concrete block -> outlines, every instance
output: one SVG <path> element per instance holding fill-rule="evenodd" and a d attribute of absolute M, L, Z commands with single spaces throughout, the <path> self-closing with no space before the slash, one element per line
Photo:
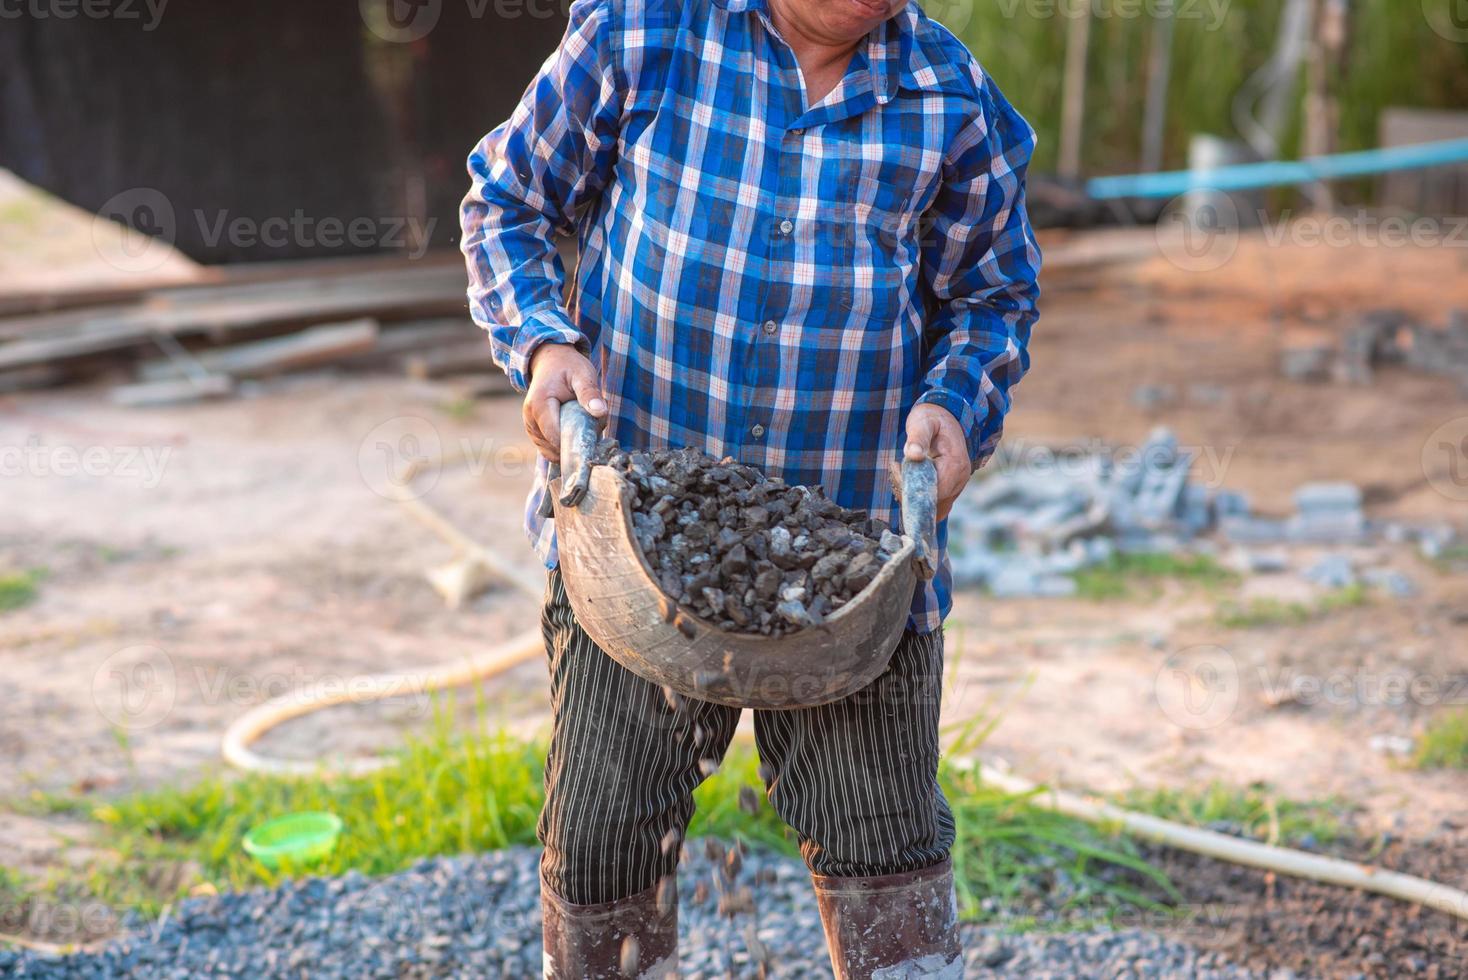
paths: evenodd
<path fill-rule="evenodd" d="M 1212 502 L 1215 521 L 1221 521 L 1224 517 L 1237 516 L 1247 516 L 1251 509 L 1251 504 L 1247 495 L 1241 492 L 1224 489 L 1220 489 L 1213 492 Z"/>
<path fill-rule="evenodd" d="M 1342 482 L 1315 482 L 1301 485 L 1296 491 L 1294 496 L 1297 507 L 1301 514 L 1334 513 L 1360 509 L 1363 502 L 1363 494 L 1360 488 L 1354 484 Z"/>
<path fill-rule="evenodd" d="M 1276 574 L 1288 571 L 1290 564 L 1288 553 L 1281 549 L 1253 549 L 1238 546 L 1231 554 L 1229 560 L 1229 566 L 1244 574 Z"/>
<path fill-rule="evenodd" d="M 1362 578 L 1368 585 L 1399 598 L 1409 598 L 1416 595 L 1418 590 L 1414 582 L 1406 575 L 1398 571 L 1390 569 L 1369 569 L 1362 574 Z"/>
<path fill-rule="evenodd" d="M 1356 583 L 1357 578 L 1350 559 L 1346 555 L 1334 554 L 1324 556 L 1302 573 L 1306 580 L 1323 588 L 1332 589 L 1346 588 Z"/>
<path fill-rule="evenodd" d="M 1310 383 L 1321 382 L 1329 379 L 1335 352 L 1329 345 L 1315 344 L 1306 346 L 1288 347 L 1281 350 L 1279 357 L 1279 368 L 1282 375 L 1289 380 Z"/>
<path fill-rule="evenodd" d="M 1136 386 L 1133 390 L 1131 401 L 1134 406 L 1145 411 L 1153 411 L 1173 404 L 1176 400 L 1176 390 L 1172 385 L 1144 384 Z"/>
<path fill-rule="evenodd" d="M 1219 522 L 1219 531 L 1229 540 L 1240 543 L 1279 543 L 1289 539 L 1285 521 L 1255 517 L 1247 515 L 1231 515 L 1224 515 Z"/>

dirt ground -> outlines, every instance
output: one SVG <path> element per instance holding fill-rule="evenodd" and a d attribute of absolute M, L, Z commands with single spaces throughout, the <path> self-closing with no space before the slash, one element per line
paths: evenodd
<path fill-rule="evenodd" d="M 353 675 L 461 660 L 537 622 L 534 599 L 503 586 L 452 612 L 423 577 L 452 553 L 393 501 L 389 476 L 414 457 L 466 451 L 472 465 L 446 467 L 414 485 L 473 536 L 534 570 L 519 528 L 530 458 L 513 399 L 479 401 L 468 413 L 444 391 L 394 377 L 318 374 L 265 383 L 244 399 L 194 407 L 136 410 L 113 407 L 102 390 L 67 390 L 0 398 L 0 446 L 6 449 L 0 528 L 0 568 L 43 570 L 37 601 L 0 619 L 0 802 L 38 789 L 106 794 L 217 771 L 222 730 L 251 705 L 311 682 L 348 684 Z M 1413 598 L 1385 597 L 1299 624 L 1225 630 L 1211 618 L 1219 597 L 1176 585 L 1127 601 L 1001 600 L 964 592 L 950 622 L 952 685 L 945 709 L 950 722 L 997 712 L 1003 717 L 982 751 L 1028 776 L 1101 792 L 1141 785 L 1266 781 L 1290 797 L 1339 796 L 1361 806 L 1364 831 L 1457 840 L 1468 773 L 1417 773 L 1372 745 L 1374 735 L 1412 736 L 1434 712 L 1468 703 L 1468 577 L 1428 565 L 1407 545 L 1372 545 L 1357 556 L 1407 573 L 1420 589 Z M 1468 403 L 1448 381 L 1390 369 L 1368 386 L 1288 383 L 1274 369 L 1279 345 L 1296 337 L 1339 334 L 1362 308 L 1397 305 L 1438 324 L 1451 306 L 1468 307 L 1468 249 L 1276 245 L 1251 236 L 1223 269 L 1191 273 L 1148 246 L 1139 258 L 1049 272 L 1030 376 L 1020 388 L 1008 438 L 1033 443 L 1135 444 L 1164 422 L 1203 455 L 1195 479 L 1247 492 L 1260 510 L 1287 513 L 1293 489 L 1306 480 L 1343 479 L 1364 485 L 1372 518 L 1468 523 L 1468 489 L 1452 481 L 1467 460 L 1437 455 L 1436 431 L 1468 416 Z M 424 695 L 292 721 L 262 742 L 263 751 L 296 758 L 372 753 L 426 722 L 434 702 Z M 82 831 L 67 818 L 23 817 L 0 808 L 0 865 L 34 869 L 63 856 L 59 834 Z M 545 723 L 544 668 L 531 661 L 485 690 L 491 720 L 530 729 Z M 1234 591 L 1244 595 L 1307 596 L 1295 573 L 1254 577 Z M 1138 385 L 1167 386 L 1175 399 L 1163 408 L 1136 407 Z M 1280 697 L 1302 678 L 1323 683 L 1323 697 Z M 1058 257 L 1095 243 L 1055 237 L 1047 244 Z M 1462 865 L 1435 869 L 1449 884 L 1468 885 Z M 1188 702 L 1199 680 L 1218 705 Z"/>

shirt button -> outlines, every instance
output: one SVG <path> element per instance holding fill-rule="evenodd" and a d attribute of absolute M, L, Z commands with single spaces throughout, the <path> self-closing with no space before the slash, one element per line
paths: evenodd
<path fill-rule="evenodd" d="M 782 234 L 789 235 L 793 230 L 793 222 L 789 219 L 783 219 L 779 225 L 779 229 Z"/>
<path fill-rule="evenodd" d="M 765 432 L 765 427 L 761 424 L 756 424 L 751 428 L 750 433 L 754 438 L 759 438 L 763 436 Z"/>
<path fill-rule="evenodd" d="M 778 329 L 776 322 L 772 320 L 764 322 L 763 329 L 767 335 L 772 335 L 776 333 Z"/>

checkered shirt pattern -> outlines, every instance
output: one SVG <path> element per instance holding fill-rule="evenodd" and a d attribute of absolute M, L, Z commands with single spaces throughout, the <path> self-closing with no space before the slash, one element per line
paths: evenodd
<path fill-rule="evenodd" d="M 598 364 L 610 410 L 608 433 L 629 449 L 690 445 L 752 464 L 793 484 L 822 485 L 834 500 L 896 524 L 899 514 L 886 466 L 901 453 L 906 415 L 916 402 L 940 405 L 960 421 L 976 468 L 994 452 L 1015 385 L 1028 368 L 1040 258 L 1023 202 L 1034 133 L 956 37 L 911 2 L 863 39 L 841 83 L 817 104 L 808 106 L 801 71 L 762 0 L 576 0 L 564 40 L 542 67 L 510 118 L 487 135 L 468 158 L 472 185 L 461 212 L 471 315 L 490 335 L 495 358 L 518 389 L 526 387 L 530 357 L 544 343 L 575 344 Z M 945 559 L 936 579 L 916 590 L 909 627 L 921 632 L 939 627 L 951 604 L 951 576 Z M 549 568 L 557 561 L 552 523 L 536 517 L 545 488 L 544 459 L 526 507 L 527 530 Z M 569 301 L 554 238 L 574 233 L 580 257 Z"/>

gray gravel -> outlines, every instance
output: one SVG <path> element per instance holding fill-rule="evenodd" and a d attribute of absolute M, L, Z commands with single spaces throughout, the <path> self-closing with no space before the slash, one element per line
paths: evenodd
<path fill-rule="evenodd" d="M 0 977 L 183 978 L 201 977 L 300 978 L 536 977 L 541 969 L 536 850 L 518 848 L 477 856 L 423 861 L 406 872 L 375 879 L 352 873 L 337 879 L 310 879 L 268 889 L 184 901 L 166 921 L 116 941 L 96 953 L 60 958 L 0 951 Z M 830 977 L 821 930 L 805 870 L 797 860 L 756 852 L 746 854 L 735 888 L 728 889 L 703 845 L 687 847 L 680 873 L 681 973 L 686 979 L 757 975 L 751 947 L 765 950 L 770 976 L 788 978 Z M 970 977 L 1079 978 L 1193 977 L 1208 980 L 1239 980 L 1257 975 L 1148 930 L 1014 934 L 992 927 L 974 927 L 965 937 Z M 751 886 L 756 910 L 719 913 L 721 892 L 727 909 L 749 905 L 738 883 Z"/>

